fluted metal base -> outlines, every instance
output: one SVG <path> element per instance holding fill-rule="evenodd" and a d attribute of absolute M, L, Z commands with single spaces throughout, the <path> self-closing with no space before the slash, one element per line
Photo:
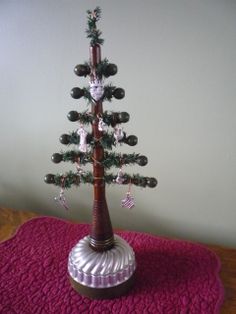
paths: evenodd
<path fill-rule="evenodd" d="M 68 270 L 71 283 L 74 289 L 81 294 L 94 299 L 108 299 L 118 297 L 128 292 L 132 285 L 134 280 L 134 275 L 136 267 L 135 256 L 133 250 L 126 241 L 117 235 L 114 235 L 114 245 L 110 250 L 99 252 L 93 250 L 90 245 L 90 237 L 87 236 L 81 240 L 74 246 L 69 255 L 68 264 Z"/>
<path fill-rule="evenodd" d="M 107 288 L 92 288 L 82 285 L 77 282 L 71 277 L 69 278 L 72 286 L 79 294 L 87 297 L 91 299 L 112 299 L 120 297 L 126 294 L 132 287 L 134 283 L 135 276 L 135 272 L 130 278 L 121 284 L 113 287 Z"/>

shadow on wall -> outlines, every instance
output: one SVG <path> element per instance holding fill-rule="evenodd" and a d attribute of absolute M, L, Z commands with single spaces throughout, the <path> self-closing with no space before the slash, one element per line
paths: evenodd
<path fill-rule="evenodd" d="M 36 194 L 33 186 L 32 191 L 28 190 L 26 191 L 25 187 L 18 186 L 11 184 L 5 182 L 0 184 L 0 188 L 1 194 L 3 198 L 0 205 L 6 207 L 16 209 L 16 210 L 31 211 L 38 213 L 40 215 L 54 216 L 70 220 L 77 220 L 83 222 L 88 222 L 88 216 L 87 205 L 80 201 L 78 202 L 74 201 L 70 202 L 70 206 L 69 211 L 65 209 L 54 201 L 54 193 L 58 195 L 59 191 L 50 192 L 50 196 L 43 199 L 41 194 Z"/>
<path fill-rule="evenodd" d="M 225 245 L 226 242 L 230 247 L 235 247 L 235 240 L 227 232 L 223 232 L 223 229 L 219 234 L 219 228 L 217 224 L 209 225 L 206 220 L 205 223 L 197 222 L 193 219 L 191 219 L 187 216 L 183 216 L 179 217 L 173 214 L 171 217 L 169 209 L 167 215 L 162 213 L 166 211 L 157 203 L 153 203 L 151 200 L 148 202 L 149 210 L 147 210 L 147 202 L 145 202 L 145 197 L 139 198 L 137 206 L 130 210 L 122 208 L 110 211 L 114 228 L 136 231 L 153 234 L 154 235 L 164 237 L 168 237 L 209 244 Z M 119 203 L 118 196 L 114 195 L 114 202 Z M 153 208 L 155 208 L 155 213 L 153 213 Z"/>
<path fill-rule="evenodd" d="M 184 222 L 184 216 L 182 221 L 176 220 L 175 216 L 171 217 L 165 217 L 158 215 L 163 211 L 158 208 L 158 204 L 154 204 L 150 201 L 148 206 L 155 206 L 156 213 L 154 218 L 151 211 L 146 210 L 147 205 L 144 198 L 139 199 L 138 207 L 131 209 L 120 208 L 120 194 L 111 194 L 107 203 L 113 204 L 113 206 L 110 210 L 111 221 L 114 229 L 123 229 L 149 233 L 154 235 L 196 241 L 204 243 L 219 244 L 223 245 L 226 241 L 233 247 L 232 239 L 225 233 L 221 233 L 221 237 L 219 237 L 219 230 L 213 226 L 210 227 L 206 225 L 198 227 L 193 220 Z M 61 206 L 55 203 L 53 197 L 59 193 L 58 190 L 48 192 L 42 199 L 42 194 L 35 194 L 34 185 L 31 190 L 27 190 L 22 186 L 4 182 L 0 184 L 0 189 L 2 198 L 0 205 L 6 207 L 18 210 L 32 211 L 36 212 L 40 215 L 56 216 L 64 219 L 87 223 L 91 223 L 92 211 L 92 198 L 87 202 L 80 199 L 77 200 L 69 196 L 75 191 L 67 191 L 67 198 L 69 205 L 69 210 L 66 210 Z M 118 206 L 114 210 L 114 203 Z"/>

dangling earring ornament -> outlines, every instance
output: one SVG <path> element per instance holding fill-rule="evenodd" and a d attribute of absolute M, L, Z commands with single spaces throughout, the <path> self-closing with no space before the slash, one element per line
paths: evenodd
<path fill-rule="evenodd" d="M 63 177 L 61 181 L 61 188 L 60 192 L 59 197 L 55 197 L 54 200 L 59 203 L 63 208 L 64 206 L 64 209 L 69 210 L 69 207 L 68 207 L 64 193 L 65 187 L 65 177 Z"/>
<path fill-rule="evenodd" d="M 118 172 L 118 174 L 115 180 L 116 183 L 118 184 L 122 184 L 123 183 L 125 179 L 124 180 L 124 175 L 122 169 L 122 167 L 121 167 Z"/>
<path fill-rule="evenodd" d="M 79 149 L 80 151 L 85 153 L 86 151 L 87 153 L 87 136 L 88 132 L 85 130 L 83 126 L 81 126 L 77 131 L 77 133 L 80 137 Z"/>
<path fill-rule="evenodd" d="M 126 192 L 126 197 L 121 201 L 121 205 L 123 208 L 127 208 L 130 209 L 134 207 L 135 206 L 134 201 L 134 197 L 131 196 L 131 191 L 130 193 L 131 187 L 131 181 L 129 184 L 129 188 L 127 194 Z"/>
<path fill-rule="evenodd" d="M 98 130 L 101 131 L 107 131 L 108 125 L 104 122 L 102 118 L 100 116 L 98 124 Z"/>
<path fill-rule="evenodd" d="M 79 175 L 83 175 L 85 173 L 83 169 L 81 168 L 80 164 L 80 160 L 78 157 L 78 160 L 76 162 L 76 169 Z"/>
<path fill-rule="evenodd" d="M 116 144 L 124 138 L 124 133 L 121 127 L 117 127 L 115 128 L 114 129 L 114 133 L 113 135 L 116 141 Z"/>

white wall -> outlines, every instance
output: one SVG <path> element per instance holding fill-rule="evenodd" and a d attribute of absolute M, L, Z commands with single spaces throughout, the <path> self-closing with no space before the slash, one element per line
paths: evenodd
<path fill-rule="evenodd" d="M 86 10 L 99 5 L 102 9 L 102 20 L 99 24 L 106 42 L 102 48 L 103 56 L 118 65 L 119 73 L 110 80 L 115 85 L 126 89 L 126 99 L 104 104 L 105 109 L 128 111 L 131 116 L 130 122 L 124 126 L 126 132 L 139 136 L 139 144 L 135 147 L 123 147 L 123 151 L 147 154 L 150 163 L 144 168 L 135 167 L 128 169 L 130 173 L 134 172 L 159 178 L 159 186 L 155 189 L 142 189 L 134 187 L 132 191 L 136 200 L 136 207 L 130 211 L 120 207 L 120 200 L 125 196 L 126 187 L 107 187 L 107 195 L 113 226 L 117 227 L 194 240 L 236 246 L 236 240 L 236 104 L 236 59 L 236 2 L 228 0 L 172 0 L 92 1 L 0 0 L 0 88 L 1 110 L 0 123 L 1 127 L 0 206 L 32 210 L 45 214 L 90 221 L 92 202 L 92 186 L 71 189 L 66 193 L 70 209 L 68 213 L 54 203 L 53 198 L 58 193 L 58 189 L 43 182 L 45 173 L 59 173 L 74 167 L 70 164 L 56 165 L 50 161 L 51 154 L 64 148 L 57 139 L 62 134 L 76 129 L 77 125 L 65 117 L 70 110 L 83 110 L 87 107 L 83 100 L 75 101 L 69 95 L 71 87 L 87 85 L 87 80 L 76 77 L 73 72 L 74 65 L 88 60 L 88 42 L 84 31 L 86 27 Z"/>

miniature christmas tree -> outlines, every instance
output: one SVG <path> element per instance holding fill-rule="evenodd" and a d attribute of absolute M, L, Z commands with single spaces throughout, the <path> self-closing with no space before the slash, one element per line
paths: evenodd
<path fill-rule="evenodd" d="M 57 163 L 64 161 L 69 161 L 75 164 L 75 172 L 71 171 L 64 174 L 46 174 L 45 182 L 61 187 L 60 195 L 55 199 L 67 209 L 68 208 L 63 190 L 70 188 L 73 185 L 78 186 L 83 183 L 93 183 L 94 199 L 92 221 L 90 235 L 80 241 L 72 250 L 69 257 L 68 268 L 72 285 L 80 293 L 95 298 L 110 298 L 125 294 L 132 284 L 136 265 L 133 250 L 125 241 L 113 233 L 106 200 L 105 189 L 106 184 L 128 185 L 128 191 L 121 203 L 122 207 L 131 208 L 135 205 L 130 189 L 131 185 L 154 188 L 157 184 L 157 180 L 152 177 L 145 177 L 138 174 L 131 175 L 124 172 L 123 168 L 127 165 L 134 164 L 145 166 L 148 161 L 147 157 L 139 154 L 124 154 L 112 152 L 113 148 L 124 143 L 133 146 L 139 141 L 135 135 L 127 135 L 120 125 L 129 121 L 129 113 L 123 112 L 103 111 L 103 101 L 111 101 L 113 97 L 121 100 L 125 95 L 124 89 L 115 87 L 111 84 L 104 85 L 104 79 L 117 74 L 117 66 L 106 59 L 101 59 L 101 46 L 104 41 L 101 37 L 101 32 L 97 27 L 97 23 L 100 18 L 101 11 L 98 6 L 94 11 L 87 11 L 88 17 L 87 37 L 90 38 L 90 55 L 89 62 L 77 65 L 74 69 L 75 75 L 89 77 L 89 86 L 81 88 L 75 86 L 71 91 L 71 96 L 75 99 L 85 98 L 91 107 L 91 111 L 87 110 L 83 112 L 70 111 L 67 117 L 71 121 L 80 123 L 80 127 L 69 134 L 63 134 L 60 138 L 60 142 L 65 145 L 77 145 L 78 149 L 52 154 L 52 162 Z M 85 171 L 81 168 L 86 164 L 92 164 L 94 171 Z M 113 166 L 119 169 L 115 175 L 107 171 Z M 90 125 L 92 130 L 87 131 L 85 127 Z"/>

